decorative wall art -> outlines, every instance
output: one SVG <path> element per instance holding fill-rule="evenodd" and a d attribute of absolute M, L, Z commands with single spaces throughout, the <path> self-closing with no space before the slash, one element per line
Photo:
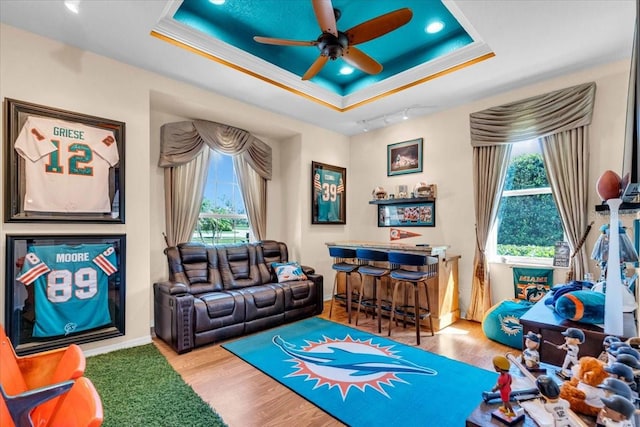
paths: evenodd
<path fill-rule="evenodd" d="M 312 201 L 311 205 L 312 219 L 312 224 L 346 224 L 346 168 L 326 164 L 318 162 L 312 162 L 311 177 L 311 187 Z"/>
<path fill-rule="evenodd" d="M 64 235 L 7 235 L 7 261 L 5 295 L 5 329 L 18 354 L 27 354 L 40 351 L 124 335 L 125 331 L 125 300 L 126 286 L 125 282 L 126 238 L 124 234 L 79 236 Z"/>
<path fill-rule="evenodd" d="M 125 123 L 117 121 L 5 98 L 6 120 L 5 159 L 5 222 L 65 221 L 70 222 L 103 222 L 124 223 L 124 183 Z"/>
<path fill-rule="evenodd" d="M 390 176 L 422 172 L 423 154 L 422 155 L 423 143 L 423 139 L 419 138 L 413 140 L 387 145 L 387 175 Z"/>
<path fill-rule="evenodd" d="M 435 202 L 415 202 L 413 203 L 399 203 L 378 205 L 378 227 L 435 227 Z"/>

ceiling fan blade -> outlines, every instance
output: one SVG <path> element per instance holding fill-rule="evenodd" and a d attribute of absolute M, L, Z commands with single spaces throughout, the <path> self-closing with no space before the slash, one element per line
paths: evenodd
<path fill-rule="evenodd" d="M 336 21 L 334 11 L 331 0 L 312 0 L 314 12 L 315 12 L 316 18 L 323 33 L 328 33 L 332 34 L 337 37 L 338 33 Z"/>
<path fill-rule="evenodd" d="M 284 45 L 305 46 L 314 46 L 319 43 L 316 41 L 302 41 L 274 38 L 266 37 L 257 36 L 253 37 L 254 41 L 265 44 L 278 45 Z"/>
<path fill-rule="evenodd" d="M 318 58 L 305 73 L 302 77 L 302 80 L 308 80 L 312 78 L 321 70 L 328 60 L 328 56 L 324 56 L 322 55 L 318 57 Z"/>
<path fill-rule="evenodd" d="M 366 54 L 357 48 L 349 46 L 344 52 L 342 57 L 346 62 L 355 67 L 366 73 L 371 74 L 377 74 L 381 72 L 383 68 L 382 65 Z"/>
<path fill-rule="evenodd" d="M 345 32 L 349 40 L 349 45 L 354 45 L 368 41 L 381 36 L 398 28 L 404 25 L 410 21 L 413 15 L 411 10 L 407 8 L 403 8 L 377 17 L 355 26 Z"/>

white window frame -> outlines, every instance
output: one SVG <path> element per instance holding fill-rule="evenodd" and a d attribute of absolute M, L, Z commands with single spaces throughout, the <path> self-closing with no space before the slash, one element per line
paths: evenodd
<path fill-rule="evenodd" d="M 512 265 L 520 265 L 553 266 L 553 258 L 515 256 L 503 255 L 497 255 L 497 248 L 498 219 L 497 217 L 489 235 L 486 249 L 487 261 L 494 263 L 502 263 Z M 526 196 L 531 195 L 552 194 L 551 187 L 537 187 L 537 188 L 510 190 L 504 190 L 501 197 Z"/>

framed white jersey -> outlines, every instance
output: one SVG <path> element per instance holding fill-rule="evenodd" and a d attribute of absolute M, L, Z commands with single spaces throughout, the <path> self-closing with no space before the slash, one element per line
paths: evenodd
<path fill-rule="evenodd" d="M 25 169 L 26 191 L 24 201 L 24 211 L 78 213 L 107 213 L 113 211 L 109 193 L 109 169 L 117 164 L 119 160 L 117 142 L 112 131 L 77 123 L 43 117 L 29 116 L 22 128 L 14 144 L 15 151 L 25 160 Z"/>
<path fill-rule="evenodd" d="M 33 286 L 35 305 L 35 320 L 32 336 L 37 337 L 50 337 L 64 335 L 100 327 L 111 323 L 108 298 L 108 277 L 118 271 L 117 255 L 114 246 L 110 244 L 88 244 L 72 245 L 63 244 L 59 245 L 34 245 L 29 247 L 17 280 L 28 286 Z"/>

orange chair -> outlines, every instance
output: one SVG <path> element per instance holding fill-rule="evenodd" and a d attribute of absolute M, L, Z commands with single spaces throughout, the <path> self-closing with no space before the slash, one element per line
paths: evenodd
<path fill-rule="evenodd" d="M 103 419 L 101 401 L 90 381 L 82 378 L 86 365 L 84 355 L 79 346 L 73 344 L 66 348 L 21 357 L 17 356 L 11 343 L 2 327 L 0 327 L 0 426 L 29 426 L 62 425 L 69 426 L 82 425 L 100 425 Z M 88 416 L 83 405 L 94 412 L 78 424 L 72 422 L 78 416 Z M 63 415 L 74 411 L 73 417 L 63 420 Z M 85 403 L 87 399 L 95 401 L 90 406 Z M 93 420 L 98 419 L 97 424 Z"/>

